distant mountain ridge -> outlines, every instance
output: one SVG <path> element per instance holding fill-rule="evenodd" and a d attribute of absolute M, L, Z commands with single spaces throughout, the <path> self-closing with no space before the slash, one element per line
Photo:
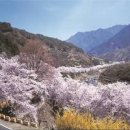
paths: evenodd
<path fill-rule="evenodd" d="M 118 25 L 108 28 L 104 29 L 100 29 L 92 31 L 86 32 L 79 32 L 74 35 L 67 40 L 68 42 L 72 43 L 77 46 L 81 48 L 86 52 L 88 52 L 92 50 L 94 48 L 105 42 L 111 38 L 116 34 L 122 30 L 126 25 Z"/>
<path fill-rule="evenodd" d="M 127 26 L 114 36 L 108 40 L 109 41 L 103 43 L 97 47 L 92 50 L 91 49 L 91 53 L 102 57 L 109 60 L 115 61 L 119 61 L 123 60 L 126 61 L 130 61 L 130 25 L 127 25 Z"/>

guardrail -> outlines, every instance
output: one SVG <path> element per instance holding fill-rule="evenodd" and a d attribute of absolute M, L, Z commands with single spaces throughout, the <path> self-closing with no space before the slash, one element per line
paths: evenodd
<path fill-rule="evenodd" d="M 37 128 L 38 128 L 38 127 L 37 123 L 28 121 L 14 117 L 10 117 L 3 114 L 0 114 L 0 119 L 4 120 L 9 122 L 16 123 L 27 126 L 31 126 Z"/>
<path fill-rule="evenodd" d="M 14 123 L 17 123 L 22 125 L 31 126 L 37 128 L 38 128 L 38 126 L 36 122 L 32 122 L 22 119 L 16 118 L 18 117 L 13 117 L 7 116 L 1 113 L 0 114 L 0 119 Z M 0 109 L 2 110 L 4 108 L 12 105 L 11 101 L 9 100 L 3 99 L 5 100 L 0 100 Z"/>

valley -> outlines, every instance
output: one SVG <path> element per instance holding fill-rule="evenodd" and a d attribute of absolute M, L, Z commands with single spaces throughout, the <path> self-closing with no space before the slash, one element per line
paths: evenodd
<path fill-rule="evenodd" d="M 46 121 L 51 128 L 53 123 L 54 126 L 54 118 L 50 111 L 57 111 L 56 106 L 60 108 L 68 109 L 72 107 L 80 111 L 84 110 L 88 110 L 92 111 L 95 116 L 104 117 L 109 112 L 110 115 L 116 113 L 120 109 L 120 113 L 118 113 L 117 117 L 123 116 L 125 118 L 129 121 L 129 94 L 130 90 L 129 84 L 122 82 L 117 82 L 110 84 L 104 85 L 98 81 L 98 77 L 103 71 L 111 66 L 122 64 L 126 64 L 123 62 L 117 62 L 110 64 L 105 64 L 87 68 L 67 67 L 59 67 L 54 70 L 54 75 L 52 80 L 46 79 L 42 81 L 37 80 L 38 75 L 33 71 L 28 70 L 24 64 L 19 64 L 18 57 L 13 57 L 10 59 L 6 59 L 1 56 L 0 61 L 2 68 L 0 71 L 0 75 L 1 89 L 0 88 L 1 97 L 7 100 L 11 100 L 14 105 L 16 116 L 23 119 L 28 120 L 39 122 L 39 120 Z M 36 103 L 31 103 L 31 99 L 33 99 L 35 95 L 32 93 L 37 93 L 39 98 Z M 55 100 L 55 104 L 54 106 L 50 103 Z M 41 113 L 43 112 L 38 110 L 44 109 L 45 113 Z M 62 76 L 66 74 L 68 76 Z M 93 80 L 96 78 L 96 82 Z M 73 75 L 71 78 L 71 73 Z M 112 105 L 110 108 L 110 104 Z"/>
<path fill-rule="evenodd" d="M 0 0 L 0 130 L 130 130 L 130 12 L 130 0 Z"/>
<path fill-rule="evenodd" d="M 121 58 L 120 60 L 106 61 L 100 57 L 87 54 L 81 49 L 70 43 L 53 38 L 44 36 L 39 34 L 33 34 L 26 31 L 14 28 L 8 23 L 0 23 L 0 47 L 1 51 L 0 58 L 0 97 L 1 103 L 0 107 L 1 113 L 11 119 L 13 118 L 20 119 L 24 122 L 32 122 L 38 126 L 38 130 L 45 128 L 50 129 L 60 129 L 64 128 L 68 130 L 68 126 L 78 128 L 78 123 L 74 127 L 72 124 L 78 120 L 79 123 L 86 122 L 83 126 L 87 129 L 94 128 L 107 128 L 109 123 L 110 129 L 115 127 L 118 128 L 126 129 L 130 128 L 129 123 L 130 125 L 130 94 L 130 78 L 129 73 L 130 69 L 129 65 L 129 61 Z M 31 127 L 13 123 L 2 120 L 0 120 L 1 124 L 5 125 L 13 129 L 34 129 Z M 103 126 L 105 121 L 107 126 Z M 71 117 L 75 119 L 71 121 Z M 66 120 L 68 124 L 66 125 Z"/>

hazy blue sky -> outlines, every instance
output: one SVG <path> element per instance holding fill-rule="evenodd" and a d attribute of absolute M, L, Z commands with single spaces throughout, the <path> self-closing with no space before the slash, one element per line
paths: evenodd
<path fill-rule="evenodd" d="M 22 28 L 34 33 L 40 33 L 49 36 L 55 37 L 64 40 L 66 39 L 75 33 L 79 31 L 86 31 L 93 30 L 99 28 L 104 28 L 112 26 L 118 24 L 129 24 L 130 22 L 130 0 L 0 0 L 0 21 L 7 21 L 11 23 L 14 27 Z"/>

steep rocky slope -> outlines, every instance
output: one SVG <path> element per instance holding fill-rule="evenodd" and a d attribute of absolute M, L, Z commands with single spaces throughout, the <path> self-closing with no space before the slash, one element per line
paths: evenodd
<path fill-rule="evenodd" d="M 14 55 L 19 54 L 20 49 L 19 49 L 20 47 L 25 45 L 28 39 L 29 40 L 33 40 L 34 42 L 37 40 L 41 41 L 42 44 L 47 46 L 50 49 L 48 50 L 50 54 L 54 59 L 55 63 L 55 66 L 74 66 L 78 65 L 87 66 L 93 65 L 93 63 L 90 56 L 84 53 L 82 49 L 80 49 L 77 47 L 71 44 L 54 38 L 48 37 L 38 34 L 33 34 L 28 32 L 24 30 L 17 29 L 12 27 L 11 26 L 9 23 L 0 23 L 0 52 L 4 51 L 5 52 L 10 56 Z"/>

